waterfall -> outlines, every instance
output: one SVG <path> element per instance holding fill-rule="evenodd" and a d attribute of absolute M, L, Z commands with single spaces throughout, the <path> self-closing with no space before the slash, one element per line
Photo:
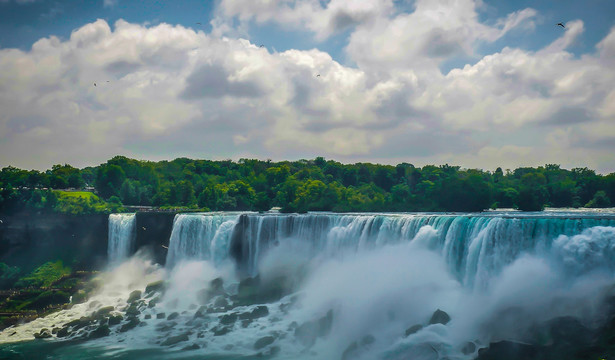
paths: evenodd
<path fill-rule="evenodd" d="M 261 259 L 272 249 L 283 243 L 292 242 L 302 244 L 303 251 L 309 251 L 311 256 L 337 256 L 415 240 L 425 243 L 427 247 L 443 256 L 452 274 L 467 286 L 484 286 L 491 276 L 495 274 L 522 254 L 548 250 L 559 235 L 570 236 L 579 234 L 586 229 L 597 226 L 615 226 L 615 219 L 611 217 L 579 214 L 573 216 L 515 213 L 453 214 L 338 214 L 322 213 L 296 214 L 217 213 L 213 214 L 180 214 L 176 216 L 170 241 L 167 264 L 172 266 L 182 259 L 199 259 L 212 260 L 216 265 L 230 256 L 234 258 L 239 269 L 247 276 L 256 276 Z M 420 229 L 430 227 L 433 232 L 425 232 L 417 239 Z"/>
<path fill-rule="evenodd" d="M 109 214 L 109 221 L 108 244 L 108 251 L 107 249 L 109 263 L 116 264 L 128 258 L 132 254 L 136 232 L 136 214 Z"/>
<path fill-rule="evenodd" d="M 475 360 L 480 349 L 501 341 L 518 342 L 542 351 L 568 351 L 557 346 L 593 333 L 611 336 L 611 305 L 615 290 L 615 213 L 580 212 L 543 213 L 489 212 L 465 214 L 310 213 L 306 214 L 212 213 L 177 214 L 174 219 L 164 268 L 145 257 L 134 256 L 100 274 L 100 287 L 87 301 L 23 325 L 0 332 L 0 343 L 31 339 L 50 329 L 60 329 L 45 342 L 80 339 L 78 348 L 66 341 L 66 352 L 58 356 L 87 353 L 89 357 L 147 359 L 156 353 L 162 359 L 208 356 L 233 360 L 257 357 L 307 360 L 312 359 L 448 359 Z M 109 260 L 116 263 L 130 255 L 135 229 L 135 214 L 116 214 L 109 217 Z M 100 316 L 110 318 L 101 327 Z M 578 350 L 588 350 L 587 345 L 579 344 Z"/>
<path fill-rule="evenodd" d="M 175 216 L 172 232 L 170 237 L 169 246 L 166 262 L 168 267 L 172 267 L 181 260 L 210 260 L 217 265 L 224 261 L 228 256 L 231 236 L 239 215 L 230 213 L 221 213 L 219 214 L 179 214 Z"/>

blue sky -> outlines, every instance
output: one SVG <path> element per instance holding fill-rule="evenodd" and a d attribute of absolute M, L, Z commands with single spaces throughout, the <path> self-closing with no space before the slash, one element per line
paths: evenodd
<path fill-rule="evenodd" d="M 98 164 L 117 154 L 153 160 L 185 156 L 199 158 L 254 158 L 281 160 L 323 156 L 345 162 L 370 161 L 382 163 L 449 164 L 487 169 L 559 163 L 565 167 L 588 166 L 603 172 L 615 171 L 615 124 L 614 51 L 615 2 L 610 0 L 568 1 L 421 0 L 413 1 L 371 0 L 307 0 L 131 1 L 127 0 L 103 1 L 0 0 L 0 106 L 6 110 L 0 117 L 0 164 L 43 169 L 64 161 L 79 167 Z M 555 25 L 564 22 L 566 30 Z"/>

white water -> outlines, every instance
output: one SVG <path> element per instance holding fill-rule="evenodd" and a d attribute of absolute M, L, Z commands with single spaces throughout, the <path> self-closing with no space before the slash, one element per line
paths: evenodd
<path fill-rule="evenodd" d="M 103 282 L 105 287 L 87 303 L 57 314 L 49 324 L 49 317 L 0 334 L 0 342 L 16 340 L 8 337 L 9 331 L 17 331 L 20 339 L 30 338 L 37 329 L 57 325 L 106 305 L 113 305 L 121 312 L 131 289 L 144 289 L 147 282 L 161 278 L 168 280 L 169 287 L 161 302 L 141 312 L 140 319 L 147 324 L 123 333 L 113 331 L 109 337 L 87 341 L 86 347 L 97 347 L 104 356 L 117 356 L 132 349 L 158 349 L 164 358 L 177 358 L 201 355 L 226 354 L 234 358 L 257 353 L 253 344 L 264 336 L 275 335 L 275 342 L 259 351 L 270 351 L 273 345 L 281 349 L 276 359 L 339 359 L 351 343 L 372 335 L 373 343 L 359 346 L 351 359 L 473 359 L 479 348 L 501 339 L 525 341 L 531 327 L 559 316 L 576 316 L 590 327 L 600 321 L 602 299 L 611 293 L 615 278 L 615 222 L 611 216 L 584 214 L 548 216 L 508 214 L 480 215 L 340 215 L 324 214 L 290 215 L 186 214 L 176 216 L 165 270 L 136 257 L 107 275 Z M 215 336 L 210 329 L 217 327 L 220 315 L 249 311 L 257 305 L 241 306 L 220 314 L 210 314 L 195 324 L 193 319 L 200 290 L 206 289 L 211 280 L 222 276 L 227 292 L 235 292 L 238 282 L 233 262 L 232 241 L 239 233 L 239 274 L 259 274 L 264 283 L 279 281 L 282 274 L 298 300 L 291 302 L 291 295 L 267 305 L 270 314 L 244 327 L 238 320 L 227 335 Z M 330 333 L 308 346 L 295 336 L 295 326 L 323 318 L 331 310 L 333 315 Z M 156 314 L 179 313 L 175 327 L 165 333 L 156 328 L 167 321 L 156 319 Z M 447 311 L 453 320 L 446 325 L 428 325 L 429 318 L 437 308 Z M 172 347 L 159 346 L 160 341 L 189 332 L 189 340 Z M 425 325 L 423 329 L 408 337 L 404 336 L 405 329 L 417 324 Z M 460 349 L 469 342 L 476 344 L 475 352 L 464 355 Z M 201 349 L 181 352 L 183 347 L 195 344 Z"/>
<path fill-rule="evenodd" d="M 132 254 L 136 232 L 136 214 L 113 214 L 109 215 L 108 249 L 108 259 L 110 264 L 118 264 L 125 260 Z"/>

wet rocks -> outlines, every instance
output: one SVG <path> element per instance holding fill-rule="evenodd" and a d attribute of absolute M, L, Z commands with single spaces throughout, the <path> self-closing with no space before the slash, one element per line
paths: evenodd
<path fill-rule="evenodd" d="M 262 337 L 255 342 L 253 346 L 255 350 L 259 350 L 271 344 L 275 341 L 275 337 L 271 336 L 266 336 Z"/>
<path fill-rule="evenodd" d="M 134 317 L 130 318 L 129 318 L 127 322 L 122 325 L 119 330 L 121 332 L 125 332 L 134 328 L 138 325 L 139 325 L 140 321 L 138 318 Z"/>
<path fill-rule="evenodd" d="M 159 292 L 163 292 L 164 288 L 165 288 L 165 284 L 163 280 L 159 280 L 148 284 L 146 287 L 144 292 L 145 296 L 149 296 L 154 294 L 155 293 Z"/>
<path fill-rule="evenodd" d="M 220 316 L 219 320 L 220 324 L 225 325 L 231 325 L 235 323 L 238 317 L 238 313 L 230 313 L 232 314 L 228 314 Z"/>
<path fill-rule="evenodd" d="M 142 293 L 140 290 L 136 290 L 132 292 L 131 292 L 127 300 L 127 303 L 132 303 L 141 298 Z"/>
<path fill-rule="evenodd" d="M 104 324 L 105 325 L 101 325 L 90 333 L 89 336 L 89 338 L 100 338 L 106 336 L 108 336 L 110 334 L 110 330 L 108 325 Z"/>
<path fill-rule="evenodd" d="M 406 329 L 405 333 L 405 337 L 407 337 L 419 331 L 423 328 L 423 325 L 417 324 L 418 325 L 414 325 L 407 329 Z"/>
<path fill-rule="evenodd" d="M 48 329 L 44 328 L 40 330 L 40 332 L 33 334 L 36 339 L 40 339 L 51 338 L 52 336 L 51 332 Z"/>
<path fill-rule="evenodd" d="M 171 336 L 161 343 L 162 346 L 171 346 L 176 344 L 180 342 L 187 341 L 189 340 L 189 338 L 187 334 L 182 334 L 175 336 Z"/>
<path fill-rule="evenodd" d="M 178 312 L 174 312 L 170 314 L 167 318 L 167 320 L 173 320 L 179 317 L 179 313 Z"/>
<path fill-rule="evenodd" d="M 174 328 L 177 324 L 177 322 L 173 321 L 166 321 L 166 322 L 159 324 L 156 326 L 156 330 L 158 331 L 165 332 L 170 330 Z"/>
<path fill-rule="evenodd" d="M 445 312 L 439 309 L 437 309 L 433 314 L 429 322 L 429 324 L 441 324 L 446 325 L 451 319 L 449 315 Z"/>
<path fill-rule="evenodd" d="M 164 319 L 166 317 L 166 313 L 162 312 L 157 314 L 156 313 L 156 318 L 159 319 Z"/>

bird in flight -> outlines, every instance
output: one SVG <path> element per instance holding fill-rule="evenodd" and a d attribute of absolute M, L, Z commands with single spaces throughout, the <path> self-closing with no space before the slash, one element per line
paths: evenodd
<path fill-rule="evenodd" d="M 264 44 L 262 44 L 258 47 L 261 48 L 265 47 L 264 46 Z"/>
<path fill-rule="evenodd" d="M 316 77 L 320 77 L 322 75 L 318 74 L 317 73 Z"/>
<path fill-rule="evenodd" d="M 565 28 L 565 25 L 564 24 L 560 22 L 561 23 L 556 24 L 556 26 L 562 26 L 560 27 Z"/>
<path fill-rule="evenodd" d="M 92 84 L 96 87 L 97 86 L 95 82 Z"/>
<path fill-rule="evenodd" d="M 195 24 L 202 25 L 202 23 L 198 22 Z"/>

